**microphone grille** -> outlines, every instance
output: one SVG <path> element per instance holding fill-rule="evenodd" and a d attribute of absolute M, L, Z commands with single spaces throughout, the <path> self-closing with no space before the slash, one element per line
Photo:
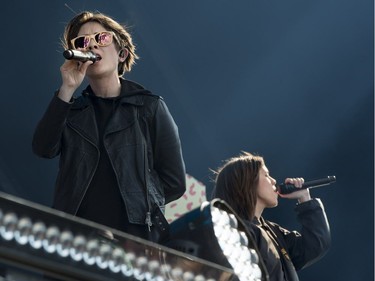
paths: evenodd
<path fill-rule="evenodd" d="M 72 58 L 74 54 L 73 55 L 73 51 L 69 49 L 68 49 L 63 52 L 63 56 L 67 59 L 68 59 Z"/>

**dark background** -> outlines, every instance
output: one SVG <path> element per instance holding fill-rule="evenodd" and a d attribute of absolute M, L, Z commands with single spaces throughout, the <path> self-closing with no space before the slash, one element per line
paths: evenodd
<path fill-rule="evenodd" d="M 164 98 L 179 127 L 188 173 L 206 185 L 209 193 L 212 187 L 210 169 L 216 169 L 226 158 L 237 155 L 243 150 L 264 156 L 272 175 L 280 182 L 286 177 L 301 176 L 308 180 L 336 174 L 337 182 L 333 185 L 312 190 L 312 196 L 323 199 L 331 227 L 333 243 L 328 254 L 321 261 L 299 273 L 302 281 L 354 280 L 369 281 L 374 279 L 374 80 L 374 41 L 373 0 L 316 0 L 312 1 L 290 0 L 254 0 L 124 1 L 25 1 L 2 1 L 1 83 L 2 89 L 0 120 L 0 178 L 1 190 L 44 205 L 50 205 L 57 168 L 57 160 L 43 160 L 32 154 L 31 143 L 33 131 L 54 92 L 60 85 L 59 67 L 63 62 L 60 40 L 65 24 L 74 14 L 86 9 L 101 11 L 130 26 L 141 59 L 127 78 L 138 82 Z M 281 200 L 278 208 L 265 211 L 265 216 L 291 228 L 298 228 L 293 211 L 294 202 Z"/>

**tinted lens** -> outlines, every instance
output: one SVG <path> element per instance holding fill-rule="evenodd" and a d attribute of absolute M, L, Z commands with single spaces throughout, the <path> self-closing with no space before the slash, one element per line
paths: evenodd
<path fill-rule="evenodd" d="M 112 34 L 109 32 L 102 32 L 95 35 L 95 41 L 96 41 L 98 45 L 102 46 L 106 46 L 112 43 Z"/>
<path fill-rule="evenodd" d="M 87 41 L 89 41 L 86 38 L 86 36 L 82 36 L 75 38 L 74 43 L 74 48 L 85 48 L 86 46 Z"/>
<path fill-rule="evenodd" d="M 98 45 L 101 46 L 106 46 L 112 43 L 113 36 L 111 32 L 98 32 L 98 33 L 91 35 L 79 36 L 72 40 L 73 47 L 76 49 L 79 48 L 86 48 L 90 45 L 90 40 L 93 38 Z"/>

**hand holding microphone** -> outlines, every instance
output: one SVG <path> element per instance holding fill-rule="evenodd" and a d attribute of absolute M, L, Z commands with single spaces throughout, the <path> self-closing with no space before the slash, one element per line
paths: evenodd
<path fill-rule="evenodd" d="M 327 176 L 329 177 L 308 181 L 303 183 L 302 187 L 299 188 L 294 186 L 293 184 L 286 184 L 284 183 L 276 185 L 277 190 L 279 194 L 289 194 L 302 189 L 313 188 L 328 185 L 335 182 L 337 177 L 333 176 Z"/>
<path fill-rule="evenodd" d="M 90 51 L 83 51 L 72 49 L 68 49 L 63 52 L 63 56 L 67 59 L 60 68 L 62 79 L 62 84 L 59 90 L 58 97 L 66 102 L 70 102 L 71 99 L 75 91 L 81 84 L 86 74 L 86 71 L 89 66 L 99 60 L 101 56 L 98 56 L 94 53 Z"/>

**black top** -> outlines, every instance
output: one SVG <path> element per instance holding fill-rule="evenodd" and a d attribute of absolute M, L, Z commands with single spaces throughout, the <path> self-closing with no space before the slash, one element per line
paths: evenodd
<path fill-rule="evenodd" d="M 122 199 L 116 177 L 106 150 L 105 149 L 103 143 L 103 137 L 106 125 L 108 122 L 115 108 L 118 104 L 118 98 L 102 98 L 90 95 L 95 110 L 99 139 L 100 159 L 95 174 L 85 195 L 78 211 L 77 216 L 117 229 L 124 231 L 126 230 L 126 223 L 128 220 L 126 213 L 124 201 Z M 120 215 L 113 215 L 115 214 L 122 214 Z"/>

